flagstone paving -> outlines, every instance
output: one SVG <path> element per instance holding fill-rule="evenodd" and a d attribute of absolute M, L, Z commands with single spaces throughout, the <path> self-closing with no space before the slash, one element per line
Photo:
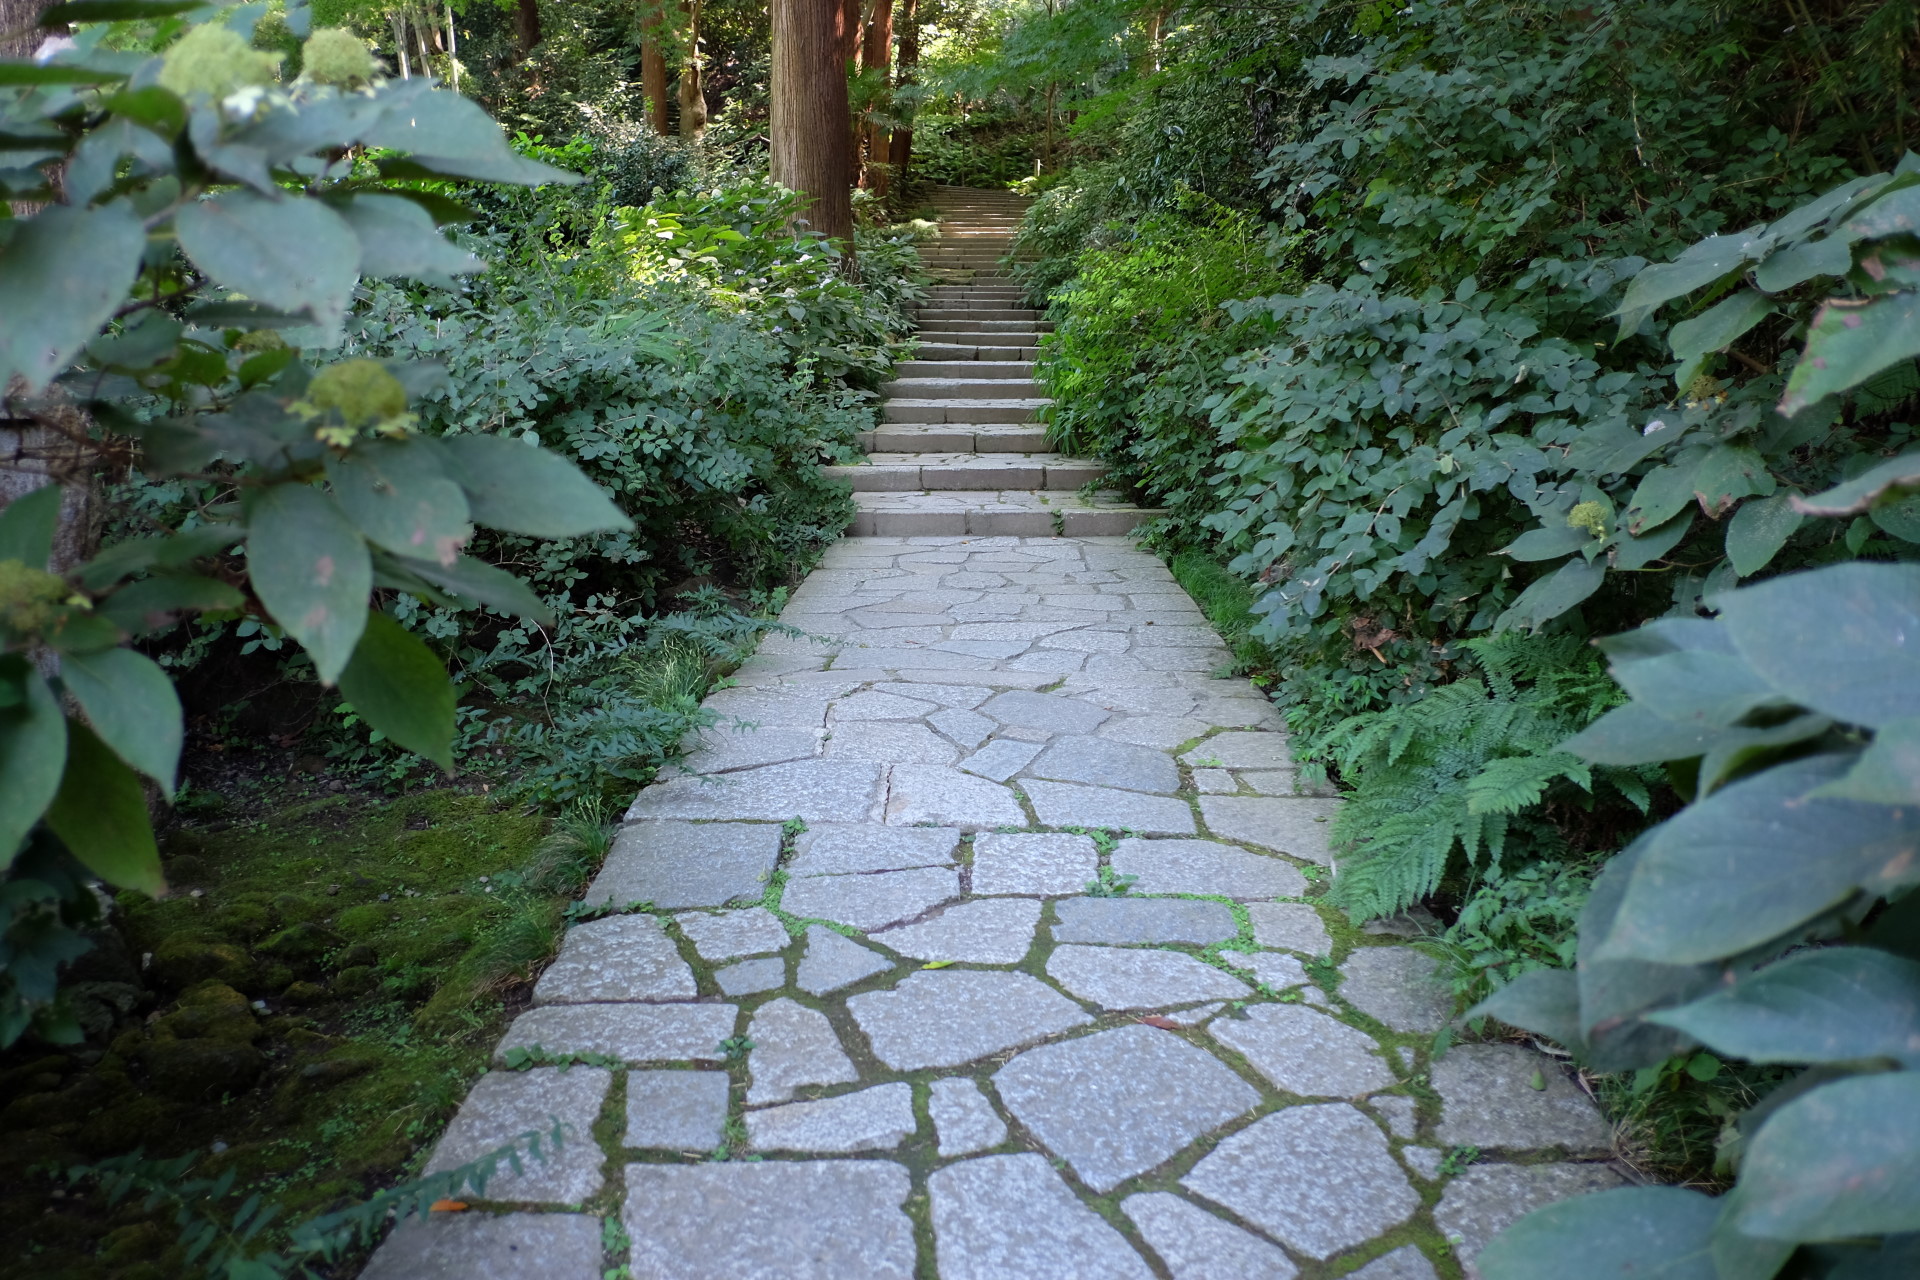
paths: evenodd
<path fill-rule="evenodd" d="M 1221 675 L 1229 654 L 1160 562 L 1122 537 L 968 536 L 959 533 L 843 540 L 794 593 L 783 618 L 807 635 L 773 637 L 708 704 L 721 717 L 674 774 L 641 791 L 586 903 L 609 913 L 575 926 L 432 1158 L 447 1169 L 530 1130 L 562 1130 L 560 1153 L 467 1196 L 474 1209 L 397 1229 L 365 1275 L 593 1280 L 623 1265 L 634 1280 L 1243 1278 L 1421 1280 L 1470 1275 L 1480 1246 L 1531 1206 L 1619 1183 L 1601 1114 L 1556 1060 L 1517 1045 L 1433 1046 L 1454 1010 L 1429 958 L 1402 938 L 1358 930 L 1315 897 L 1330 873 L 1325 827 L 1338 799 L 1297 794 L 1282 721 L 1258 689 Z M 531 1070 L 507 1070 L 506 1051 L 538 1046 Z"/>

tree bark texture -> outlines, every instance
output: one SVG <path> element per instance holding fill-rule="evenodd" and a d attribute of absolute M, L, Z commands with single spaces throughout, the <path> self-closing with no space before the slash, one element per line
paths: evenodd
<path fill-rule="evenodd" d="M 39 16 L 48 6 L 50 0 L 0 0 L 0 59 L 24 60 L 30 59 L 43 40 L 55 32 L 37 29 Z"/>
<path fill-rule="evenodd" d="M 520 57 L 524 60 L 542 40 L 543 36 L 538 5 L 538 0 L 517 0 L 515 15 L 515 29 Z"/>
<path fill-rule="evenodd" d="M 683 138 L 696 141 L 703 136 L 708 124 L 708 112 L 704 94 L 703 57 L 700 48 L 702 0 L 682 0 L 686 47 L 679 80 L 680 131 Z"/>
<path fill-rule="evenodd" d="M 892 0 L 873 0 L 873 10 L 866 27 L 862 61 L 863 69 L 880 71 L 883 88 L 890 80 L 890 71 L 892 36 Z M 888 138 L 886 129 L 876 121 L 869 124 L 866 141 L 867 167 L 864 185 L 882 196 L 888 187 Z"/>
<path fill-rule="evenodd" d="M 843 0 L 771 0 L 772 46 L 770 121 L 771 178 L 809 198 L 805 220 L 814 229 L 851 246 L 852 214 L 848 178 L 852 127 L 847 92 Z"/>
<path fill-rule="evenodd" d="M 900 86 L 912 83 L 916 75 L 919 53 L 919 28 L 917 20 L 917 0 L 899 0 L 898 21 L 898 48 L 894 85 Z M 913 131 L 910 125 L 892 130 L 889 146 L 888 163 L 891 181 L 905 184 L 910 163 Z"/>
<path fill-rule="evenodd" d="M 667 34 L 663 8 L 665 0 L 642 0 L 640 21 L 642 72 L 642 90 L 647 106 L 647 119 L 654 133 L 665 137 L 669 131 L 668 74 L 664 42 Z"/>

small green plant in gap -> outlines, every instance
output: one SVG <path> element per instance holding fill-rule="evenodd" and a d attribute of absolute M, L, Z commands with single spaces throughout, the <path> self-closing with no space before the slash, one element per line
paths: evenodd
<path fill-rule="evenodd" d="M 83 24 L 70 47 L 34 64 L 0 63 L 0 124 L 33 149 L 5 174 L 5 199 L 41 203 L 34 213 L 0 220 L 0 382 L 11 418 L 28 420 L 91 459 L 137 449 L 148 474 L 213 480 L 217 496 L 169 527 L 110 546 L 85 564 L 50 569 L 62 491 L 51 483 L 0 511 L 0 870 L 25 859 L 32 876 L 12 876 L 0 997 L 0 1046 L 34 1025 L 53 1040 L 78 1034 L 52 1004 L 54 967 L 75 954 L 85 916 L 59 890 L 67 855 L 111 885 L 157 893 L 163 885 L 143 785 L 173 793 L 182 739 L 180 703 L 167 674 L 129 644 L 184 615 L 246 617 L 300 645 L 322 684 L 337 684 L 356 712 L 389 740 L 450 768 L 457 695 L 438 656 L 381 607 L 377 591 L 548 621 L 548 608 L 516 577 L 463 553 L 478 526 L 544 539 L 631 527 L 623 513 L 570 462 L 516 439 L 476 434 L 429 440 L 413 433 L 410 401 L 436 384 L 435 368 L 355 358 L 314 370 L 297 345 L 337 343 L 361 277 L 452 278 L 484 267 L 437 230 L 465 210 L 411 184 L 430 175 L 523 184 L 573 181 L 573 176 L 519 156 L 480 107 L 425 80 L 386 81 L 353 37 L 323 30 L 308 42 L 326 53 L 288 84 L 246 43 L 257 8 L 166 18 L 177 38 L 152 56 L 122 50 L 151 38 L 137 21 Z M 59 658 L 52 677 L 28 658 L 42 649 Z M 108 17 L 152 18 L 147 9 L 114 7 Z M 288 28 L 304 33 L 308 14 L 296 5 Z M 348 161 L 372 149 L 386 157 L 366 167 Z"/>

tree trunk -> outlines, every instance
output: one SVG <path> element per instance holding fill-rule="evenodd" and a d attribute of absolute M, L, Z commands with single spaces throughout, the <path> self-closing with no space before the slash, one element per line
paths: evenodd
<path fill-rule="evenodd" d="M 919 50 L 919 27 L 917 21 L 917 0 L 899 0 L 898 29 L 898 48 L 895 77 L 896 87 L 913 83 L 917 69 Z M 911 159 L 912 129 L 911 124 L 892 130 L 889 147 L 888 162 L 890 181 L 905 185 Z"/>
<path fill-rule="evenodd" d="M 526 59 L 543 39 L 538 0 L 517 0 L 515 15 L 515 31 L 521 60 Z"/>
<path fill-rule="evenodd" d="M 682 10 L 685 17 L 684 35 L 686 40 L 686 50 L 679 80 L 680 131 L 683 138 L 696 141 L 703 136 L 708 124 L 708 114 L 704 94 L 703 57 L 700 48 L 700 41 L 703 0 L 682 0 Z"/>
<path fill-rule="evenodd" d="M 66 34 L 67 28 L 43 30 L 37 27 L 39 16 L 48 6 L 51 0 L 0 0 L 0 59 L 29 60 L 46 37 L 56 34 Z"/>
<path fill-rule="evenodd" d="M 892 0 L 874 0 L 872 15 L 867 25 L 862 59 L 863 69 L 879 70 L 883 89 L 889 81 L 892 38 Z M 886 129 L 876 121 L 869 124 L 867 132 L 867 167 L 864 185 L 883 197 L 888 187 L 888 142 Z"/>
<path fill-rule="evenodd" d="M 647 119 L 653 131 L 661 137 L 669 133 L 668 77 L 664 43 L 666 34 L 663 8 L 664 0 L 643 0 L 640 21 L 643 96 L 646 102 Z"/>
<path fill-rule="evenodd" d="M 449 67 L 452 87 L 455 92 L 459 92 L 461 77 L 461 68 L 458 59 L 457 37 L 454 12 L 450 0 L 445 5 L 446 21 L 446 44 L 449 61 Z"/>
<path fill-rule="evenodd" d="M 405 18 L 398 10 L 389 14 L 390 25 L 393 32 L 399 69 L 402 80 L 410 79 L 411 72 Z"/>
<path fill-rule="evenodd" d="M 769 136 L 772 179 L 809 198 L 806 219 L 812 227 L 851 248 L 852 214 L 848 180 L 851 121 L 847 95 L 843 0 L 771 0 L 772 53 Z"/>

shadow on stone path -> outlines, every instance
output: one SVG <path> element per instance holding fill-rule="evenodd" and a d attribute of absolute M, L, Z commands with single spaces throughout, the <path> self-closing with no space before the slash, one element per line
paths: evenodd
<path fill-rule="evenodd" d="M 855 1278 L 1357 1277 L 1398 1280 L 1467 1274 L 1483 1241 L 1534 1205 L 1614 1184 L 1609 1126 L 1553 1060 L 1511 1044 L 1429 1049 L 1450 1011 L 1426 956 L 1393 937 L 1361 933 L 1307 895 L 1326 874 L 1329 799 L 1296 794 L 1282 727 L 1268 701 L 1243 681 L 1213 678 L 1228 655 L 1164 566 L 1121 538 L 848 539 L 795 593 L 784 619 L 818 638 L 773 638 L 708 705 L 724 717 L 676 775 L 641 792 L 588 899 L 618 913 L 577 925 L 499 1049 L 538 1045 L 549 1055 L 601 1054 L 622 1064 L 497 1070 L 478 1083 L 434 1155 L 444 1169 L 558 1118 L 571 1138 L 554 1160 L 493 1183 L 476 1211 L 401 1228 L 363 1274 L 371 1280 L 441 1276 L 593 1280 L 624 1261 L 634 1278 L 848 1280 Z"/>

